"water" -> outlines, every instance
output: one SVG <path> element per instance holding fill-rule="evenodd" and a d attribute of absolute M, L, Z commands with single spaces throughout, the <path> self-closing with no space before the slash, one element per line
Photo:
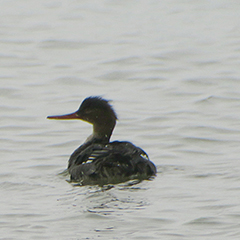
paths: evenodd
<path fill-rule="evenodd" d="M 240 131 L 240 69 L 239 52 L 240 35 L 239 4 L 235 1 L 216 0 L 210 1 L 102 1 L 18 1 L 1 1 L 0 42 L 1 151 L 0 172 L 0 239 L 167 239 L 171 240 L 194 239 L 240 239 L 240 208 L 239 203 L 240 187 L 239 135 Z M 73 187 L 61 173 L 66 167 L 69 155 L 80 145 L 91 132 L 91 126 L 81 121 L 51 121 L 46 119 L 47 115 L 68 113 L 76 110 L 83 99 L 91 95 L 100 95 L 112 100 L 119 119 L 112 140 L 128 140 L 143 148 L 157 166 L 159 175 L 153 180 L 131 186 L 120 184 L 109 190 L 103 190 L 95 186 Z"/>

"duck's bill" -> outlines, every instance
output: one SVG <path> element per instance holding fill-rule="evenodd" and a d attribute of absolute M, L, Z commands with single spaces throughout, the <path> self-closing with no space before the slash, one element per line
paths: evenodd
<path fill-rule="evenodd" d="M 75 113 L 65 114 L 67 115 L 62 115 L 48 116 L 47 119 L 51 119 L 62 120 L 67 120 L 76 119 L 80 119 L 80 116 L 76 113 L 78 112 L 73 112 Z"/>

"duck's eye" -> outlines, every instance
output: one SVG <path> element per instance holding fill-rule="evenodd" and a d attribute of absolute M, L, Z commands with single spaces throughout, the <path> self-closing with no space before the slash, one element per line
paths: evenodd
<path fill-rule="evenodd" d="M 83 112 L 85 112 L 85 114 L 89 114 L 93 112 L 93 110 L 91 109 L 87 109 Z"/>

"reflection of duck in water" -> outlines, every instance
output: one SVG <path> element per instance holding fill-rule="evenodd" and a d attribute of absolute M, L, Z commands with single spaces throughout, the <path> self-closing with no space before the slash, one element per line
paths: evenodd
<path fill-rule="evenodd" d="M 131 143 L 126 141 L 119 141 L 109 142 L 111 135 L 116 123 L 117 117 L 112 107 L 107 100 L 103 99 L 100 97 L 87 97 L 82 103 L 77 111 L 70 114 L 58 116 L 48 116 L 48 119 L 80 119 L 93 124 L 93 132 L 82 145 L 73 152 L 69 160 L 68 169 L 72 181 L 79 182 L 83 185 L 93 185 L 95 184 L 102 185 L 110 183 L 119 183 L 134 179 L 143 180 L 148 179 L 152 176 L 156 175 L 156 167 L 149 159 L 146 153 L 142 149 L 137 147 Z"/>

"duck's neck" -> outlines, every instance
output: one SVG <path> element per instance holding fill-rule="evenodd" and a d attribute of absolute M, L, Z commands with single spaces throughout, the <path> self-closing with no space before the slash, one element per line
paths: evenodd
<path fill-rule="evenodd" d="M 110 138 L 114 129 L 116 122 L 117 121 L 113 121 L 109 122 L 102 124 L 94 124 L 93 127 L 93 133 L 89 136 L 85 142 L 86 143 L 96 143 L 96 142 L 105 144 L 108 143 L 109 143 Z"/>

